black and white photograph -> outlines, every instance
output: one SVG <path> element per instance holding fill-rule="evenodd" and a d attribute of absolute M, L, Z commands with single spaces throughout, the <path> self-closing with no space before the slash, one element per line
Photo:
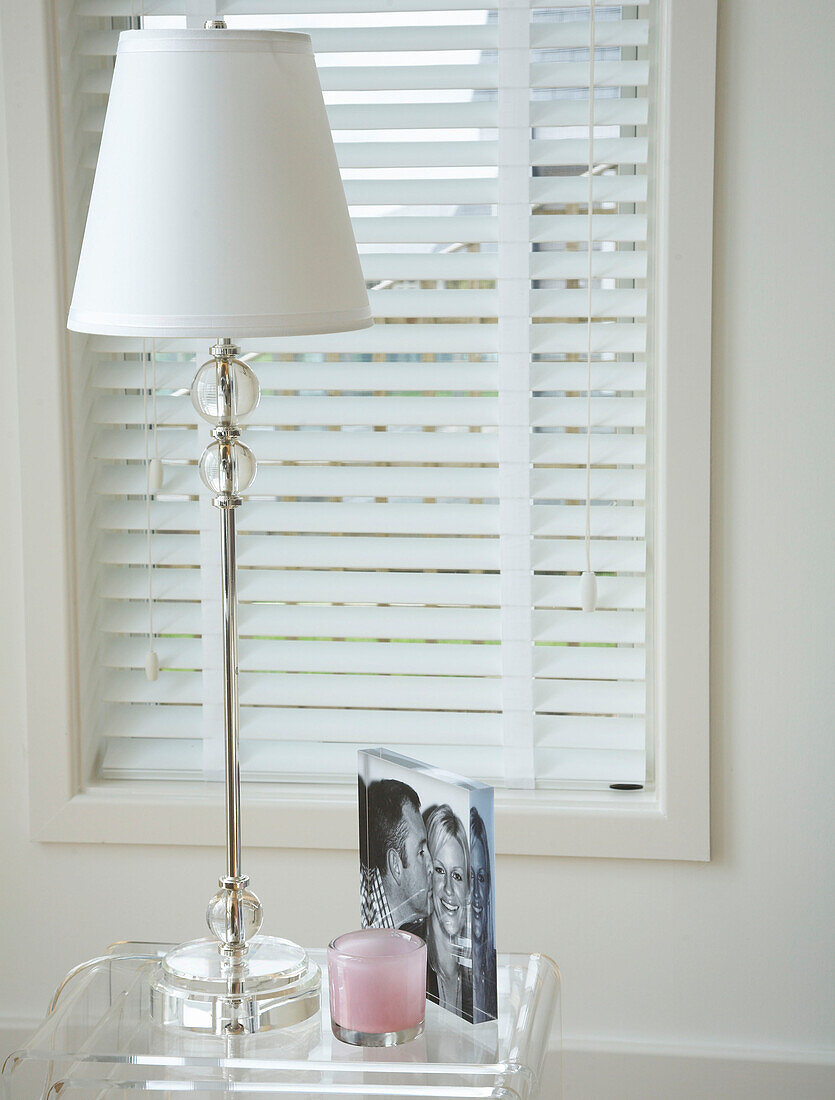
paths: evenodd
<path fill-rule="evenodd" d="M 427 999 L 474 1024 L 497 1018 L 494 869 L 493 788 L 381 748 L 360 751 L 358 768 L 361 907 L 362 927 L 398 928 L 417 934 L 427 943 Z"/>

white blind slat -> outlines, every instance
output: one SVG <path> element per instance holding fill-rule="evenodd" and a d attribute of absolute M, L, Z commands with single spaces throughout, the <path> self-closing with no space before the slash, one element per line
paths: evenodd
<path fill-rule="evenodd" d="M 283 397 L 264 396 L 248 422 L 254 429 L 257 425 L 344 426 L 384 425 L 473 426 L 491 425 L 497 422 L 498 402 L 491 397 L 399 396 L 387 397 Z M 585 425 L 585 398 L 533 398 L 529 413 L 535 426 L 557 424 L 572 427 Z M 593 400 L 595 423 L 599 426 L 628 427 L 642 426 L 644 416 L 643 398 L 601 397 Z M 141 424 L 143 415 L 142 397 L 111 398 L 102 396 L 96 403 L 94 417 L 98 424 Z M 184 410 L 181 398 L 161 397 L 157 401 L 159 424 L 171 422 L 197 426 L 197 412 Z M 555 328 L 559 326 L 535 326 L 534 331 L 538 328 Z"/>
<path fill-rule="evenodd" d="M 286 672 L 370 673 L 445 676 L 453 666 L 461 676 L 499 676 L 501 672 L 500 646 L 493 644 L 478 645 L 450 643 L 427 645 L 418 643 L 374 641 L 285 641 L 274 638 L 242 638 L 239 647 L 240 668 L 244 671 L 272 672 L 278 668 Z M 645 674 L 645 655 L 643 647 L 538 645 L 534 647 L 533 662 L 536 676 L 544 679 L 609 680 L 641 680 Z M 201 669 L 202 644 L 199 638 L 171 638 L 160 636 L 155 643 L 162 669 Z M 104 668 L 144 669 L 147 647 L 142 638 L 129 635 L 111 635 L 103 657 Z"/>
<path fill-rule="evenodd" d="M 427 64 L 418 65 L 356 65 L 348 67 L 336 65 L 319 65 L 320 82 L 325 93 L 336 91 L 384 91 L 391 92 L 417 90 L 423 92 L 430 90 L 495 90 L 498 84 L 498 70 L 496 65 L 490 63 L 468 64 Z"/>
<path fill-rule="evenodd" d="M 499 646 L 448 643 L 431 645 L 405 642 L 285 641 L 273 638 L 242 638 L 239 647 L 239 662 L 242 671 L 274 672 L 278 667 L 284 672 L 322 672 L 346 674 L 406 674 L 414 676 L 445 676 L 453 662 L 457 674 L 463 676 L 499 676 L 501 671 Z M 202 646 L 199 638 L 160 638 L 155 642 L 162 668 L 200 670 Z M 147 648 L 136 636 L 111 636 L 103 658 L 105 667 L 144 669 Z M 607 660 L 595 663 L 588 661 L 582 667 L 583 672 L 593 667 L 599 675 L 624 667 L 607 659 L 610 653 L 640 653 L 636 650 L 591 650 Z"/>
<path fill-rule="evenodd" d="M 315 54 L 388 52 L 397 51 L 481 51 L 495 49 L 497 44 L 496 24 L 437 25 L 337 27 L 331 29 L 315 26 L 294 26 L 292 30 L 310 34 Z M 533 23 L 531 30 L 531 49 L 578 47 L 587 45 L 588 33 L 584 24 L 577 22 Z M 598 22 L 595 40 L 597 46 L 640 46 L 648 44 L 648 24 L 646 20 Z M 119 31 L 104 31 L 89 32 L 82 47 L 83 53 L 89 56 L 115 56 Z"/>
<path fill-rule="evenodd" d="M 500 690 L 501 682 L 498 677 L 387 675 L 335 675 L 312 673 L 241 672 L 239 678 L 239 694 L 241 706 L 309 707 L 314 704 L 321 708 L 377 708 L 424 711 L 429 697 L 434 710 L 498 711 L 501 704 Z M 157 681 L 149 683 L 143 669 L 108 672 L 103 687 L 103 696 L 107 702 L 153 703 L 158 699 Z M 171 671 L 166 675 L 165 696 L 168 703 L 199 705 L 203 695 L 202 674 L 198 671 Z M 321 737 L 321 731 L 311 730 L 314 736 Z M 570 685 L 564 689 L 569 695 L 572 689 Z"/>
<path fill-rule="evenodd" d="M 341 466 L 337 467 L 287 466 L 260 466 L 255 482 L 244 499 L 272 497 L 282 500 L 289 498 L 359 498 L 433 500 L 474 500 L 499 497 L 498 473 L 495 468 Z M 592 473 L 592 491 L 595 499 L 603 501 L 644 499 L 644 472 L 639 469 L 595 469 Z M 533 471 L 530 490 L 535 498 L 576 500 L 585 497 L 585 471 L 577 469 L 547 469 Z M 145 484 L 144 463 L 131 466 L 115 466 L 102 469 L 97 486 L 102 495 L 142 495 Z M 157 496 L 161 502 L 169 496 L 193 493 L 195 469 L 192 465 L 170 469 L 166 477 L 165 493 Z M 643 401 L 634 398 L 638 412 L 643 413 Z"/>
<path fill-rule="evenodd" d="M 257 439 L 259 457 L 265 462 L 378 462 L 461 464 L 498 462 L 498 442 L 495 432 L 456 429 L 434 431 L 412 430 L 379 432 L 364 427 L 357 431 L 296 430 L 292 431 L 261 431 Z M 646 443 L 643 434 L 608 432 L 594 432 L 591 441 L 593 465 L 633 465 L 645 462 Z M 580 435 L 546 427 L 531 440 L 532 459 L 539 464 L 581 464 L 585 458 L 587 440 Z M 125 430 L 114 428 L 100 431 L 94 441 L 94 457 L 101 459 L 141 459 L 145 452 L 141 429 Z M 194 461 L 199 457 L 200 447 L 194 433 L 162 428 L 159 446 L 163 460 Z"/>
<path fill-rule="evenodd" d="M 531 104 L 531 121 L 534 126 L 583 126 L 587 124 L 588 110 L 587 101 L 567 99 L 538 101 Z M 616 126 L 640 126 L 647 124 L 648 112 L 648 102 L 646 98 L 634 98 L 626 99 L 614 98 L 600 99 L 595 101 L 595 117 L 597 125 Z"/>
<path fill-rule="evenodd" d="M 386 607 L 295 605 L 262 606 L 242 604 L 240 611 L 240 629 L 243 636 L 260 635 L 301 638 L 376 638 L 495 642 L 500 638 L 498 611 L 484 608 Z M 158 604 L 155 625 L 160 634 L 201 634 L 202 628 L 200 604 L 163 601 Z M 102 613 L 102 630 L 114 634 L 141 633 L 147 629 L 146 609 L 137 601 L 106 601 Z M 554 640 L 587 640 L 579 638 Z"/>
<path fill-rule="evenodd" d="M 561 22 L 532 22 L 531 27 L 531 45 L 533 49 L 579 47 L 587 47 L 589 42 L 589 32 L 587 22 L 573 20 Z M 598 19 L 596 23 L 594 39 L 596 47 L 613 46 L 645 46 L 648 41 L 648 21 L 644 19 L 634 19 L 625 21 L 615 20 L 606 21 Z"/>
<path fill-rule="evenodd" d="M 272 567 L 277 559 L 288 569 L 307 567 L 325 569 L 438 569 L 459 570 L 478 569 L 499 570 L 498 541 L 494 538 L 418 537 L 414 538 L 359 536 L 304 536 L 248 534 L 240 540 L 239 562 L 250 567 Z M 592 540 L 593 558 L 602 572 L 642 573 L 646 566 L 645 542 L 638 539 L 606 540 Z M 535 541 L 532 551 L 534 569 L 546 572 L 578 572 L 583 569 L 584 547 L 573 539 L 554 537 Z M 152 560 L 162 567 L 199 565 L 199 534 L 170 533 L 152 536 Z M 100 537 L 98 560 L 103 563 L 142 565 L 146 560 L 145 535 L 140 533 L 107 532 Z"/>
<path fill-rule="evenodd" d="M 285 391 L 309 391 L 314 387 L 320 391 L 372 391 L 381 393 L 406 391 L 495 392 L 498 383 L 493 363 L 372 363 L 357 361 L 314 364 L 291 362 L 259 361 L 256 365 L 262 388 Z M 644 363 L 607 361 L 592 364 L 592 385 L 595 390 L 620 391 L 644 390 L 646 371 Z M 584 390 L 587 378 L 585 364 L 558 362 L 532 364 L 532 390 Z M 119 390 L 137 388 L 142 384 L 137 363 L 115 360 L 102 360 L 97 365 L 90 384 L 99 390 Z M 599 301 L 598 314 L 613 312 L 622 315 L 632 306 L 645 303 L 645 291 L 599 291 L 592 301 Z M 191 371 L 176 363 L 158 363 L 156 372 L 158 392 L 179 389 L 188 384 Z M 557 315 L 564 316 L 576 308 L 580 291 L 550 292 L 558 304 Z M 172 440 L 179 438 L 169 429 L 164 429 Z M 541 292 L 534 291 L 535 301 Z"/>
<path fill-rule="evenodd" d="M 254 602 L 368 604 L 419 604 L 465 606 L 488 606 L 497 604 L 498 591 L 496 575 L 483 573 L 364 572 L 354 570 L 312 571 L 299 569 L 283 570 L 250 567 L 242 569 L 239 580 L 239 598 L 244 603 Z M 154 582 L 154 594 L 157 601 L 184 601 L 200 598 L 200 575 L 196 568 L 167 568 L 160 571 Z M 145 572 L 139 569 L 130 571 L 133 575 L 126 578 L 124 569 L 110 567 L 101 574 L 100 591 L 103 598 L 117 600 L 146 598 L 147 584 Z"/>
<path fill-rule="evenodd" d="M 262 352 L 298 354 L 326 354 L 338 347 L 343 354 L 468 354 L 473 355 L 496 354 L 496 336 L 493 325 L 442 322 L 434 324 L 394 322 L 379 324 L 370 329 L 339 334 L 339 341 L 331 334 L 278 338 L 265 338 L 258 343 Z M 593 326 L 593 353 L 598 354 L 610 352 L 638 352 L 643 350 L 643 327 L 636 336 L 632 325 L 605 324 Z M 550 341 L 555 352 L 574 353 L 585 350 L 585 334 L 579 325 L 548 326 L 544 324 L 536 327 L 540 341 Z M 122 338 L 97 337 L 94 345 L 104 351 L 135 350 L 135 342 Z M 554 264 L 547 261 L 558 253 L 534 253 L 532 266 L 548 272 L 563 266 L 561 260 Z M 641 270 L 646 264 L 645 256 L 642 262 L 598 265 L 604 269 Z M 638 253 L 622 253 L 624 258 L 642 255 Z M 546 259 L 546 263 L 536 264 L 538 255 Z M 565 253 L 566 257 L 579 257 L 579 253 Z M 535 351 L 552 350 L 540 345 Z M 572 266 L 565 262 L 566 271 Z"/>
<path fill-rule="evenodd" d="M 175 737 L 155 742 L 152 737 L 125 740 L 118 736 L 106 742 L 102 773 L 105 778 L 147 778 L 196 779 L 203 778 L 198 742 L 184 742 Z M 249 730 L 241 748 L 241 771 L 243 779 L 263 782 L 280 781 L 321 782 L 321 746 L 312 737 L 308 742 L 295 740 L 289 735 L 280 741 L 256 738 Z M 334 740 L 329 745 L 333 779 L 356 783 L 357 749 L 373 746 L 385 738 L 387 712 L 347 711 L 342 712 L 351 723 L 350 730 L 342 737 L 344 723 L 341 719 L 334 727 Z M 441 745 L 425 740 L 417 730 L 409 740 L 400 728 L 404 719 L 401 715 L 397 733 L 387 738 L 402 754 L 414 756 L 419 753 L 434 766 L 462 774 L 472 758 L 472 743 L 467 741 L 467 731 L 459 722 L 449 724 L 458 743 Z M 501 748 L 479 745 L 479 759 L 485 762 L 485 772 L 494 782 L 501 774 Z M 321 723 L 330 718 L 332 711 L 320 711 L 314 716 Z M 116 714 L 115 721 L 120 722 L 123 716 Z M 288 718 L 288 712 L 282 712 L 282 719 Z M 486 717 L 482 715 L 482 726 L 486 725 Z"/>
<path fill-rule="evenodd" d="M 587 173 L 581 176 L 569 175 L 546 175 L 533 177 L 530 182 L 531 201 L 535 203 L 567 203 L 586 204 L 588 196 L 588 182 Z M 640 203 L 647 200 L 647 176 L 631 174 L 619 174 L 609 170 L 605 174 L 596 175 L 592 181 L 592 194 L 594 203 Z"/>
<path fill-rule="evenodd" d="M 355 236 L 359 244 L 376 243 L 380 244 L 403 243 L 432 244 L 457 242 L 482 243 L 496 240 L 495 220 L 491 217 L 471 215 L 456 217 L 445 216 L 437 217 L 412 216 L 398 217 L 389 215 L 385 217 L 358 217 L 353 220 Z"/>
<path fill-rule="evenodd" d="M 241 706 L 307 707 L 314 703 L 320 707 L 425 710 L 427 698 L 431 697 L 433 710 L 463 710 L 494 713 L 501 708 L 501 678 L 497 676 L 475 676 L 356 675 L 307 673 L 302 674 L 241 671 L 239 683 Z M 642 682 L 537 679 L 534 690 L 535 702 L 539 714 L 573 712 L 577 714 L 644 714 L 645 693 Z M 159 691 L 146 677 L 143 670 L 113 670 L 106 676 L 103 691 L 106 702 L 142 704 L 157 702 Z M 203 693 L 201 672 L 167 670 L 166 703 L 171 704 L 200 705 Z"/>
<path fill-rule="evenodd" d="M 536 89 L 549 88 L 570 88 L 587 87 L 588 77 L 588 61 L 554 63 L 534 61 L 530 68 L 531 87 Z M 595 88 L 646 88 L 649 78 L 649 65 L 647 61 L 614 61 L 600 60 L 595 65 Z"/>
<path fill-rule="evenodd" d="M 439 503 L 434 504 L 398 503 L 361 504 L 349 502 L 294 502 L 266 503 L 251 501 L 239 521 L 240 533 L 260 533 L 277 530 L 305 533 L 324 533 L 336 530 L 360 534 L 371 533 L 474 536 L 498 534 L 498 518 L 492 505 L 483 504 Z M 644 511 L 640 507 L 603 505 L 592 509 L 591 528 L 595 537 L 643 537 Z M 584 530 L 583 508 L 578 505 L 554 505 L 538 504 L 532 514 L 536 533 L 543 536 L 582 535 Z M 155 529 L 174 531 L 196 529 L 197 514 L 182 502 L 154 500 L 151 510 L 151 521 Z M 145 523 L 130 502 L 104 500 L 100 506 L 98 523 L 101 530 L 141 530 Z"/>

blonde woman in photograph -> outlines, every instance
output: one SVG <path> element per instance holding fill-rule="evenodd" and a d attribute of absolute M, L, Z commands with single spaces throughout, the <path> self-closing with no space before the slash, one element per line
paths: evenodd
<path fill-rule="evenodd" d="M 469 936 L 469 907 L 470 873 L 469 848 L 466 829 L 448 804 L 431 808 L 425 815 L 431 870 L 431 902 L 427 930 L 428 967 L 427 974 L 427 995 L 443 1007 L 468 1020 L 472 1020 L 472 957 Z"/>

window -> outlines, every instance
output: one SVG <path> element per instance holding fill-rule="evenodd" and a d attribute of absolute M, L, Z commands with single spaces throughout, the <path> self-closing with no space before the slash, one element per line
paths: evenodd
<path fill-rule="evenodd" d="M 243 343 L 265 395 L 245 434 L 261 468 L 240 516 L 242 761 L 245 779 L 284 782 L 285 800 L 302 804 L 312 783 L 345 807 L 358 746 L 381 743 L 506 787 L 508 850 L 667 855 L 663 845 L 637 852 L 631 838 L 680 815 L 703 826 L 691 849 L 704 853 L 706 728 L 677 744 L 666 723 L 669 626 L 657 603 L 669 579 L 667 485 L 680 457 L 670 460 L 665 327 L 676 292 L 665 266 L 669 190 L 657 146 L 669 140 L 671 4 L 595 5 L 593 170 L 589 181 L 589 4 L 411 0 L 396 7 L 331 1 L 310 6 L 233 0 L 188 12 L 193 24 L 217 13 L 236 24 L 311 30 L 377 326 L 354 334 Z M 98 337 L 73 343 L 78 702 L 77 804 L 101 806 L 113 781 L 133 797 L 181 798 L 192 779 L 217 778 L 222 767 L 219 674 L 217 516 L 200 491 L 195 466 L 205 439 L 186 391 L 207 346 Z M 57 8 L 67 271 L 77 255 L 119 28 L 142 15 L 140 3 L 94 0 Z M 598 611 L 578 609 L 588 514 L 590 566 L 598 573 Z M 696 476 L 691 497 L 674 496 L 679 515 L 702 515 L 704 486 Z M 146 457 L 162 457 L 166 476 L 158 494 L 146 493 Z M 185 26 L 184 3 L 155 3 L 153 18 Z M 163 670 L 153 684 L 143 674 L 150 629 Z M 628 823 L 620 839 L 604 841 L 606 820 Z M 592 323 L 588 325 L 588 238 L 591 225 Z M 694 386 L 700 401 L 706 391 L 706 361 Z M 676 758 L 694 762 L 688 787 Z M 590 839 L 573 843 L 584 822 Z M 710 53 L 712 29 L 700 32 Z"/>

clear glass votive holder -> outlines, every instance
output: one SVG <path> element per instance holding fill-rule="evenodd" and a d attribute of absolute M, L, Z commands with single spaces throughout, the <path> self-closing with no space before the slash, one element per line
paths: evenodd
<path fill-rule="evenodd" d="M 343 934 L 332 941 L 328 948 L 328 962 L 331 1018 L 333 1034 L 342 1041 L 353 1045 L 373 1047 L 388 1047 L 408 1042 L 420 1035 L 424 1029 L 426 994 L 426 943 L 419 937 L 403 930 L 368 928 Z"/>

